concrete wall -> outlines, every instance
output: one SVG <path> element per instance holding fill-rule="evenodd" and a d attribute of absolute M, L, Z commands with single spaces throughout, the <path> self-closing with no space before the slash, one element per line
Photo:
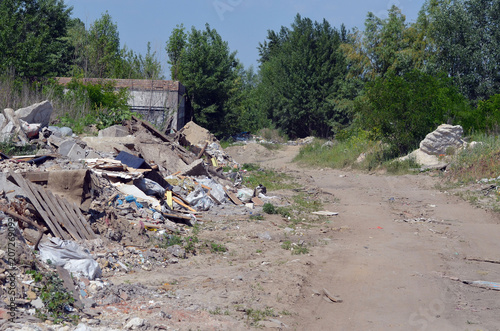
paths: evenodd
<path fill-rule="evenodd" d="M 117 89 L 124 88 L 128 88 L 130 95 L 128 104 L 132 110 L 143 115 L 144 119 L 158 126 L 166 129 L 168 127 L 177 130 L 183 127 L 186 122 L 187 113 L 184 86 L 177 81 L 155 80 L 96 79 L 92 78 L 85 78 L 81 80 L 85 83 L 97 83 L 101 82 L 112 81 Z M 72 78 L 64 77 L 57 77 L 59 84 L 66 86 L 70 82 Z"/>

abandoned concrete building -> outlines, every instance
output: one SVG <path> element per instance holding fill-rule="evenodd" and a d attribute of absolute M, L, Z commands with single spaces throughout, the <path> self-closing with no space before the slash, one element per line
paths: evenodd
<path fill-rule="evenodd" d="M 113 82 L 116 89 L 126 88 L 130 91 L 129 106 L 132 111 L 142 114 L 144 119 L 164 129 L 163 131 L 178 130 L 184 126 L 190 119 L 190 113 L 188 103 L 186 99 L 185 87 L 179 81 L 161 80 L 121 79 L 111 79 L 83 78 L 81 82 L 86 83 Z M 71 81 L 72 77 L 58 77 L 57 80 L 61 85 L 65 86 Z"/>

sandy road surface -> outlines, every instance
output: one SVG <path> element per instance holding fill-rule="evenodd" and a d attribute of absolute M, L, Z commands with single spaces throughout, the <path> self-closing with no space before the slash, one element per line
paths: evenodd
<path fill-rule="evenodd" d="M 298 314 L 288 318 L 287 323 L 293 329 L 302 330 L 500 330 L 500 292 L 474 287 L 449 278 L 454 277 L 464 280 L 500 281 L 500 264 L 472 261 L 466 258 L 500 260 L 500 216 L 474 207 L 449 193 L 435 190 L 436 179 L 426 174 L 415 176 L 372 175 L 347 171 L 308 169 L 289 163 L 299 148 L 292 146 L 261 158 L 259 154 L 234 150 L 234 157 L 241 162 L 257 162 L 265 166 L 292 172 L 336 197 L 335 202 L 324 208 L 339 212 L 331 226 L 349 228 L 333 237 L 332 243 L 313 251 L 307 262 L 310 266 L 301 289 L 301 296 L 291 309 Z M 330 303 L 325 300 L 318 300 L 318 293 L 324 288 L 343 299 L 343 303 Z"/>

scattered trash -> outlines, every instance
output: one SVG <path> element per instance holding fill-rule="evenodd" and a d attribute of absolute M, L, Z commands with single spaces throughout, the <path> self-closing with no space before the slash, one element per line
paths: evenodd
<path fill-rule="evenodd" d="M 461 281 L 464 283 L 473 286 L 488 289 L 499 291 L 500 291 L 500 283 L 496 282 L 482 281 Z"/>
<path fill-rule="evenodd" d="M 82 275 L 88 279 L 93 280 L 97 277 L 101 277 L 101 270 L 98 263 L 93 259 L 89 252 L 85 250 L 75 242 L 58 238 L 52 238 L 48 241 L 39 244 L 40 260 L 49 264 L 49 265 L 60 266 L 71 272 Z"/>
<path fill-rule="evenodd" d="M 323 211 L 316 211 L 311 213 L 315 215 L 326 216 L 336 216 L 340 213 L 337 212 Z"/>
<path fill-rule="evenodd" d="M 340 303 L 344 301 L 340 298 L 341 297 L 331 295 L 327 289 L 323 288 L 324 299 L 328 302 L 336 303 Z"/>

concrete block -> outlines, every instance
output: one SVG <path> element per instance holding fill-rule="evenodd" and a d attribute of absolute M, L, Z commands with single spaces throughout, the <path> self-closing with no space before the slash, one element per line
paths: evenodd
<path fill-rule="evenodd" d="M 109 127 L 99 131 L 98 136 L 99 137 L 124 137 L 129 135 L 129 132 L 127 128 L 120 125 L 116 125 Z"/>
<path fill-rule="evenodd" d="M 16 117 L 25 121 L 29 123 L 41 123 L 43 128 L 49 125 L 51 115 L 53 110 L 52 105 L 47 99 L 45 101 L 38 103 L 32 105 L 28 107 L 18 109 L 15 112 Z"/>

